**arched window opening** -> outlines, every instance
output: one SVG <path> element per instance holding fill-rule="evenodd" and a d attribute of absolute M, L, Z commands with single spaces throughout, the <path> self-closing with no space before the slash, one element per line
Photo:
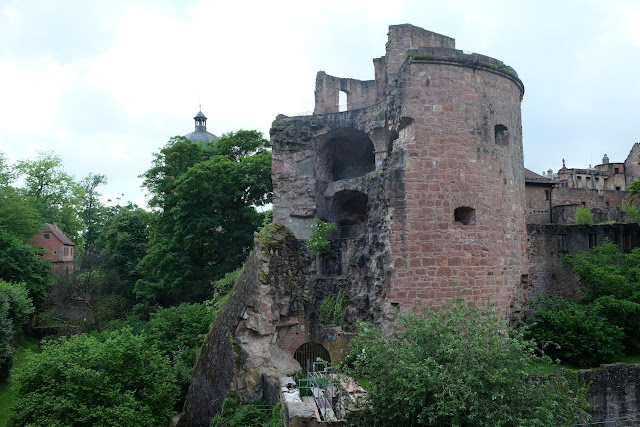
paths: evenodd
<path fill-rule="evenodd" d="M 343 128 L 332 132 L 328 137 L 327 141 L 319 152 L 317 170 L 318 178 L 328 181 L 338 181 L 363 176 L 375 169 L 375 161 L 374 146 L 372 140 L 363 132 L 350 128 Z"/>
<path fill-rule="evenodd" d="M 339 233 L 341 239 L 348 239 L 353 238 L 360 234 L 366 222 L 368 198 L 365 194 L 358 191 L 350 190 L 344 190 L 337 193 L 334 198 L 333 206 L 335 210 L 334 214 L 338 217 Z"/>
<path fill-rule="evenodd" d="M 507 127 L 501 124 L 497 124 L 494 129 L 495 133 L 495 143 L 498 145 L 504 146 L 508 146 L 509 144 L 509 131 Z"/>
<path fill-rule="evenodd" d="M 316 342 L 308 342 L 301 345 L 294 353 L 294 357 L 306 372 L 313 372 L 313 362 L 315 362 L 319 359 L 331 363 L 329 352 L 320 344 Z"/>
<path fill-rule="evenodd" d="M 455 209 L 454 214 L 454 221 L 462 225 L 476 225 L 476 213 L 474 208 L 464 206 L 466 207 L 459 207 Z"/>
<path fill-rule="evenodd" d="M 339 91 L 338 104 L 339 112 L 343 112 L 348 110 L 348 97 L 346 92 L 344 91 Z"/>

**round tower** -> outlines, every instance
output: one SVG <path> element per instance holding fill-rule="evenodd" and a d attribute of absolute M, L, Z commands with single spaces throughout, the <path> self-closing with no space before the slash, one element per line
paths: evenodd
<path fill-rule="evenodd" d="M 488 299 L 496 303 L 500 309 L 518 311 L 526 296 L 528 265 L 526 247 L 524 173 L 520 103 L 525 90 L 515 71 L 495 59 L 450 48 L 420 48 L 407 50 L 407 59 L 397 74 L 397 84 L 391 88 L 400 137 L 394 143 L 394 154 L 402 168 L 404 186 L 403 203 L 396 204 L 392 241 L 394 245 L 394 277 L 388 297 L 390 303 L 404 311 L 422 311 L 425 305 L 438 308 L 444 300 L 458 295 L 477 301 Z"/>

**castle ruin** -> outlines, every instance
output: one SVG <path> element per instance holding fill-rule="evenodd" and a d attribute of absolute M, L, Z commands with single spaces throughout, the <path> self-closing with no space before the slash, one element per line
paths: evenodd
<path fill-rule="evenodd" d="M 373 60 L 376 79 L 369 81 L 333 77 L 321 71 L 317 75 L 313 116 L 277 117 L 270 133 L 273 149 L 274 221 L 288 226 L 300 240 L 308 238 L 312 221 L 316 218 L 339 224 L 341 245 L 334 273 L 346 277 L 352 316 L 361 317 L 373 311 L 392 321 L 394 312 L 422 312 L 425 305 L 434 308 L 458 294 L 475 301 L 489 299 L 506 313 L 519 310 L 526 293 L 528 267 L 527 263 L 521 109 L 524 86 L 514 70 L 496 59 L 455 49 L 454 39 L 406 24 L 390 26 L 385 56 Z M 340 111 L 339 92 L 346 93 L 346 111 Z"/>

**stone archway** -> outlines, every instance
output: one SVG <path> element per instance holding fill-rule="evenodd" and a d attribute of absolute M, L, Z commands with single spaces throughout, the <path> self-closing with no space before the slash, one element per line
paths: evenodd
<path fill-rule="evenodd" d="M 319 343 L 310 341 L 305 343 L 298 347 L 294 354 L 294 357 L 303 369 L 308 372 L 313 370 L 313 362 L 316 362 L 319 358 L 331 364 L 330 355 L 327 349 Z"/>

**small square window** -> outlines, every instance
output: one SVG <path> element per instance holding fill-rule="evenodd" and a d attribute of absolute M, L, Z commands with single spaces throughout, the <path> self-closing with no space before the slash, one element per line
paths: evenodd
<path fill-rule="evenodd" d="M 46 233 L 42 235 L 42 238 L 46 240 L 50 239 L 50 234 L 49 234 Z"/>
<path fill-rule="evenodd" d="M 54 250 L 53 253 L 53 255 L 57 255 L 57 250 Z"/>

